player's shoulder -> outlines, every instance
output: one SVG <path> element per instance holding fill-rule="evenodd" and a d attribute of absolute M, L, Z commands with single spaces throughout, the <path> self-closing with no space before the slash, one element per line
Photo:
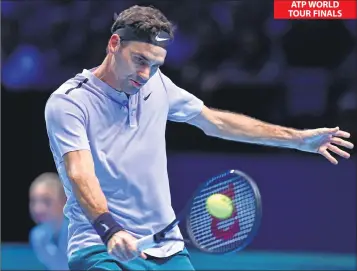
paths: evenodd
<path fill-rule="evenodd" d="M 81 73 L 80 73 L 69 79 L 61 85 L 55 90 L 53 91 L 47 100 L 46 105 L 46 110 L 53 108 L 58 109 L 65 106 L 69 104 L 74 105 L 77 107 L 85 107 L 85 101 L 88 100 L 88 88 L 87 83 L 89 79 Z"/>
<path fill-rule="evenodd" d="M 146 91 L 151 92 L 152 90 L 161 89 L 161 88 L 166 91 L 168 85 L 172 84 L 172 82 L 159 68 L 156 73 L 152 76 L 144 87 L 144 88 Z"/>
<path fill-rule="evenodd" d="M 161 83 L 164 82 L 164 84 L 166 80 L 170 80 L 169 77 L 164 74 L 161 70 L 162 69 L 158 69 L 154 76 L 151 78 L 157 81 L 160 81 Z"/>
<path fill-rule="evenodd" d="M 59 97 L 65 95 L 71 98 L 72 99 L 80 99 L 86 92 L 87 91 L 82 91 L 87 88 L 87 83 L 89 79 L 83 74 L 82 73 L 78 73 L 73 77 L 69 79 L 62 84 L 55 90 L 51 93 L 50 99 L 54 97 L 54 98 Z"/>

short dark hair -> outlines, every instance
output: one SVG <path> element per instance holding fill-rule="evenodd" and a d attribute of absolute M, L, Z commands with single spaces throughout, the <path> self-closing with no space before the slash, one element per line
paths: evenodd
<path fill-rule="evenodd" d="M 160 31 L 164 31 L 168 33 L 173 40 L 174 34 L 174 26 L 165 16 L 161 11 L 156 8 L 152 6 L 141 6 L 135 5 L 123 11 L 119 15 L 115 15 L 115 21 L 111 28 L 111 32 L 114 33 L 118 29 L 126 26 L 130 26 L 150 33 L 153 35 L 157 35 Z"/>

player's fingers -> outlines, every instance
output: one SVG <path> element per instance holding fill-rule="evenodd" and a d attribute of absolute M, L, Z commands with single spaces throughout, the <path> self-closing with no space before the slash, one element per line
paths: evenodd
<path fill-rule="evenodd" d="M 338 132 L 339 131 L 339 127 L 336 127 L 328 129 L 331 130 L 329 132 L 333 134 Z"/>
<path fill-rule="evenodd" d="M 350 154 L 342 150 L 336 146 L 329 144 L 328 147 L 329 150 L 342 157 L 348 159 L 350 156 Z"/>
<path fill-rule="evenodd" d="M 126 260 L 129 261 L 136 258 L 138 255 L 138 253 L 137 253 L 128 247 L 129 246 L 125 244 L 124 247 L 124 252 L 126 256 Z"/>
<path fill-rule="evenodd" d="M 127 260 L 129 261 L 134 259 L 138 257 L 138 253 L 133 252 L 135 251 L 127 250 Z"/>
<path fill-rule="evenodd" d="M 130 249 L 135 253 L 135 255 L 140 257 L 144 259 L 147 259 L 146 253 L 145 255 L 144 253 L 137 250 L 135 246 L 136 245 L 131 245 Z"/>
<path fill-rule="evenodd" d="M 112 255 L 118 259 L 118 260 L 123 261 L 127 261 L 131 258 L 130 255 L 131 254 L 126 251 L 126 246 L 122 240 L 116 242 L 112 249 Z"/>
<path fill-rule="evenodd" d="M 116 246 L 113 246 L 109 251 L 108 249 L 108 253 L 112 256 L 120 261 L 124 261 L 125 259 L 125 257 L 121 252 Z"/>
<path fill-rule="evenodd" d="M 108 245 L 108 249 L 107 249 L 109 254 L 113 256 L 115 256 L 116 250 L 115 252 L 116 248 L 116 246 L 115 248 L 117 241 L 118 240 L 113 241 L 111 240 Z"/>
<path fill-rule="evenodd" d="M 339 131 L 339 127 L 334 127 L 336 128 L 320 128 L 317 130 L 315 130 L 319 132 L 319 134 L 334 134 L 338 132 Z"/>
<path fill-rule="evenodd" d="M 142 251 L 141 253 L 137 248 L 136 243 L 135 241 L 137 240 L 128 240 L 126 241 L 129 248 L 131 250 L 136 253 L 136 256 L 139 256 L 144 259 L 147 259 L 146 253 L 145 255 Z"/>
<path fill-rule="evenodd" d="M 325 149 L 320 152 L 321 154 L 322 155 L 333 164 L 336 165 L 338 164 L 338 161 Z"/>
<path fill-rule="evenodd" d="M 146 259 L 147 259 L 147 257 L 145 253 L 141 252 L 140 255 L 141 258 Z"/>
<path fill-rule="evenodd" d="M 350 138 L 350 133 L 340 130 L 339 130 L 333 135 L 346 138 Z"/>
<path fill-rule="evenodd" d="M 130 258 L 130 260 L 135 258 L 139 256 L 139 253 L 136 248 L 134 244 L 131 240 L 132 239 L 126 240 L 128 239 L 124 239 L 125 247 L 126 247 L 126 251 L 128 255 Z"/>
<path fill-rule="evenodd" d="M 331 140 L 331 142 L 337 145 L 348 148 L 349 149 L 353 149 L 354 147 L 353 143 L 350 142 L 337 137 L 333 137 Z"/>
<path fill-rule="evenodd" d="M 123 261 L 124 260 L 124 256 L 116 246 L 113 246 L 109 251 L 108 250 L 109 254 L 120 261 Z"/>

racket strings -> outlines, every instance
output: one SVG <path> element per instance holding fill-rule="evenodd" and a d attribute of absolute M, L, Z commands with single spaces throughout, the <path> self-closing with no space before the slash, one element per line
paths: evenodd
<path fill-rule="evenodd" d="M 205 249 L 218 252 L 223 252 L 232 250 L 239 245 L 238 244 L 246 239 L 254 225 L 256 212 L 255 195 L 249 183 L 240 177 L 230 178 L 230 179 L 212 183 L 207 185 L 195 199 L 192 205 L 190 216 L 190 225 L 191 231 L 196 243 Z M 224 220 L 220 220 L 213 218 L 206 210 L 206 199 L 211 195 L 229 189 L 229 186 L 233 188 L 230 192 L 231 194 L 227 193 L 231 198 L 235 207 L 234 216 Z"/>

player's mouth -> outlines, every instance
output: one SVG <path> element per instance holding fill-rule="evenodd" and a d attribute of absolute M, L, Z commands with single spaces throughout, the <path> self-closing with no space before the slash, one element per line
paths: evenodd
<path fill-rule="evenodd" d="M 141 88 L 143 84 L 141 84 L 138 82 L 134 80 L 130 79 L 131 84 L 136 88 Z"/>

